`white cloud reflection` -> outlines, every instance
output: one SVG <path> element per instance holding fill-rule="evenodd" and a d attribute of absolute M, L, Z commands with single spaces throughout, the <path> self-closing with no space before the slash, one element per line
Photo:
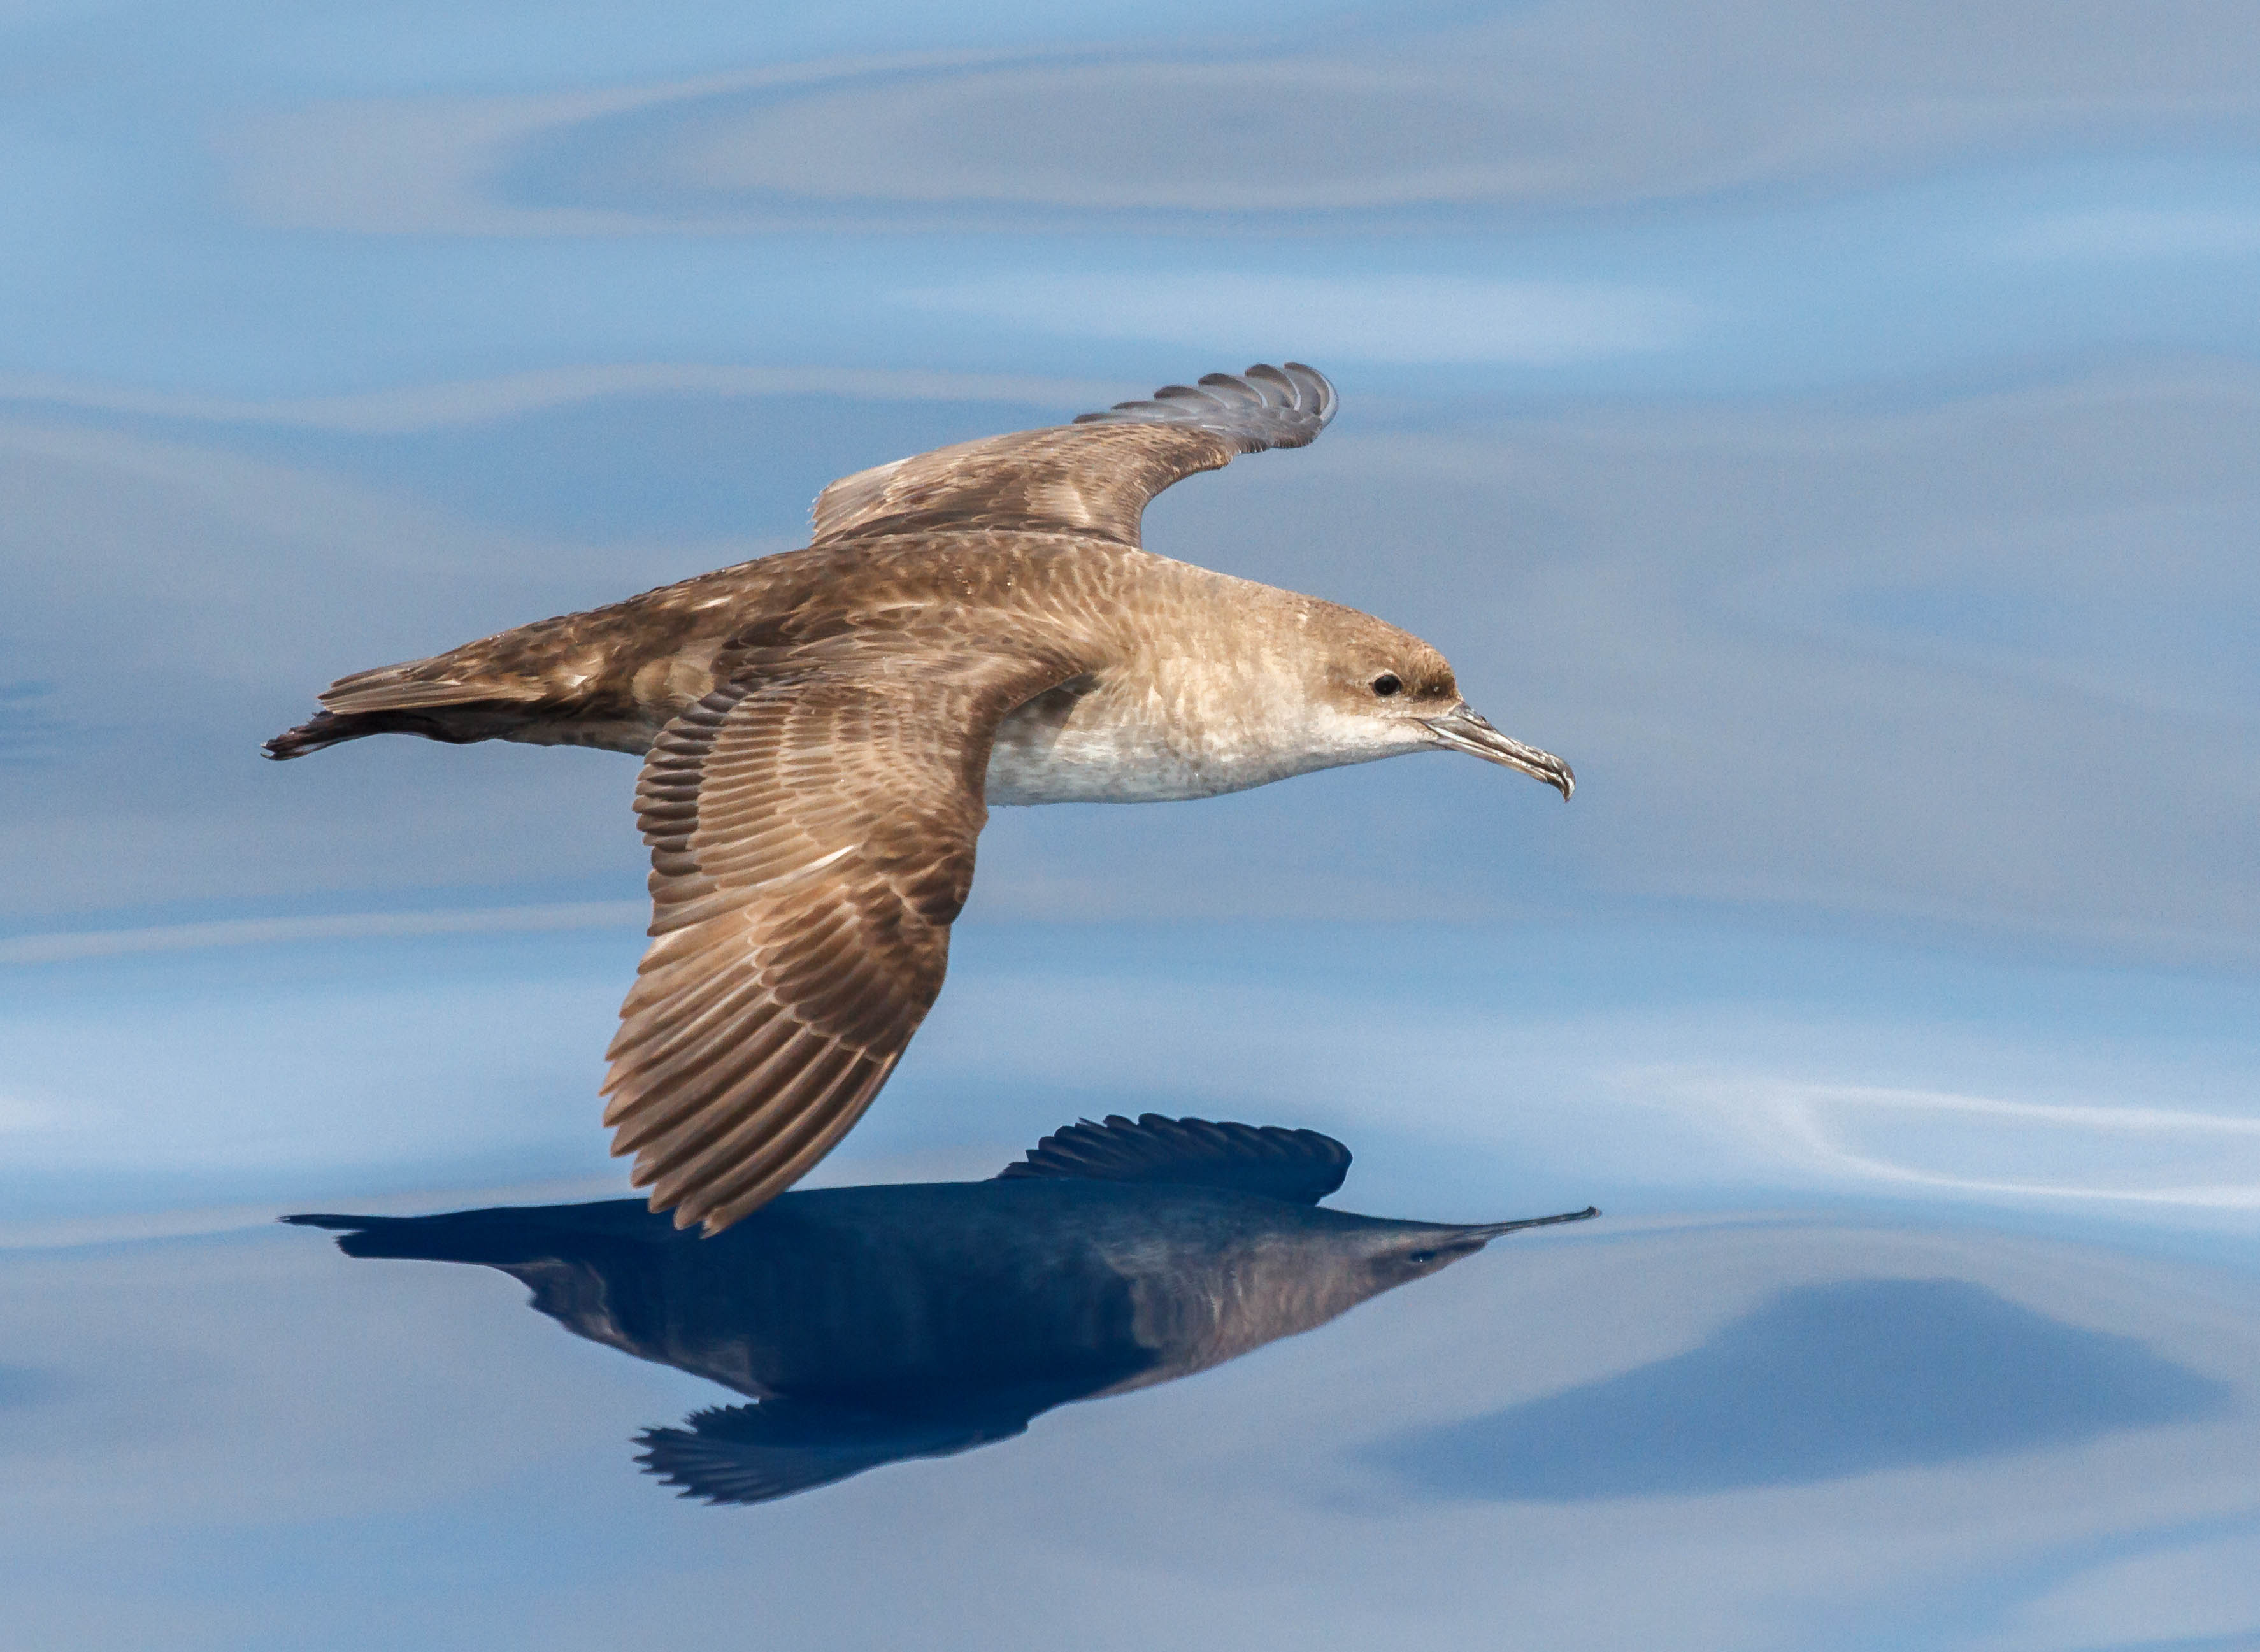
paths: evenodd
<path fill-rule="evenodd" d="M 1750 1073 L 1698 1075 L 1665 1069 L 1626 1075 L 1624 1087 L 1675 1098 L 1713 1112 L 1785 1175 L 1802 1174 L 1835 1184 L 1997 1200 L 2092 1200 L 2228 1212 L 2260 1209 L 2260 1115 L 2213 1112 L 2149 1105 L 2042 1102 L 1951 1092 L 1788 1079 Z"/>

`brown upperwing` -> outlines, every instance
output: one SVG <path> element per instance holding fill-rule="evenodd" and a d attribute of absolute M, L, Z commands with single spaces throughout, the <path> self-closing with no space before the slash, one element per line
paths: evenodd
<path fill-rule="evenodd" d="M 969 892 L 991 736 L 1007 712 L 1084 669 L 1073 659 L 969 652 L 963 640 L 920 649 L 912 638 L 848 636 L 749 667 L 669 724 L 647 758 L 637 794 L 640 821 L 653 854 L 654 939 L 623 1007 L 605 1087 L 615 1154 L 635 1152 L 634 1184 L 652 1186 L 651 1205 L 717 1232 L 790 1185 L 851 1127 L 879 1090 L 941 987 L 950 926 Z"/>
<path fill-rule="evenodd" d="M 1314 369 L 1291 361 L 1283 368 L 1259 363 L 1240 375 L 1211 374 L 1196 387 L 1167 386 L 1148 400 L 1123 403 L 1106 411 L 1083 415 L 1072 424 L 983 439 L 906 458 L 834 481 L 819 497 L 813 510 L 815 545 L 877 536 L 942 531 L 1069 529 L 1137 546 L 1141 512 L 1153 496 L 1192 473 L 1221 468 L 1241 454 L 1308 445 L 1332 418 L 1337 403 L 1332 385 Z"/>

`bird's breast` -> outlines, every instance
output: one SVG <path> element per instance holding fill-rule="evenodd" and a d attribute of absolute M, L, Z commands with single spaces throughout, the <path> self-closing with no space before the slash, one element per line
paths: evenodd
<path fill-rule="evenodd" d="M 998 728 L 986 775 L 985 797 L 992 805 L 1076 802 L 1154 802 L 1205 797 L 1260 785 L 1327 762 L 1281 739 L 1279 730 L 1232 705 L 1205 705 L 1138 684 L 1081 678 L 1033 699 L 1006 717 Z"/>

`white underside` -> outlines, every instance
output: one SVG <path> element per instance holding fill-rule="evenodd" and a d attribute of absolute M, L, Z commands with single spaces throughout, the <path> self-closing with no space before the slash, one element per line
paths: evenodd
<path fill-rule="evenodd" d="M 993 805 L 1079 802 L 1135 803 L 1193 799 L 1240 790 L 1317 769 L 1366 762 L 1419 748 L 1397 730 L 1378 727 L 1378 719 L 1298 719 L 1284 727 L 1277 718 L 1225 721 L 1210 716 L 1198 730 L 1178 724 L 1101 714 L 1117 708 L 1047 696 L 1012 713 L 1000 724 L 985 776 L 985 799 Z"/>
<path fill-rule="evenodd" d="M 1257 785 L 1297 771 L 1290 768 L 1255 773 L 1197 761 L 1167 747 L 1125 740 L 1063 740 L 1041 751 L 998 740 L 985 776 L 985 798 L 991 805 L 1033 805 L 1074 802 L 1154 802 L 1205 797 Z"/>

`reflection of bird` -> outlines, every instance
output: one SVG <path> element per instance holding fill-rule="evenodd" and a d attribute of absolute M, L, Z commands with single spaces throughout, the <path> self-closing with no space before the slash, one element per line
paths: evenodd
<path fill-rule="evenodd" d="M 942 983 L 949 926 L 967 898 L 986 803 L 1131 802 L 1213 796 L 1320 769 L 1418 751 L 1467 751 L 1572 790 L 1568 766 L 1498 732 L 1466 705 L 1446 660 L 1420 640 L 1363 613 L 1151 555 L 1139 546 L 1141 510 L 1161 489 L 1249 451 L 1308 444 L 1332 417 L 1335 395 L 1321 375 L 1292 363 L 1207 378 L 1074 423 L 943 448 L 835 481 L 816 502 L 812 547 L 703 576 L 598 610 L 525 626 L 431 658 L 346 676 L 321 696 L 324 712 L 267 744 L 279 760 L 374 733 L 599 746 L 646 756 L 637 806 L 653 857 L 654 936 L 610 1052 L 607 1121 L 656 1209 L 717 1231 L 789 1186 L 852 1126 L 887 1077 Z"/>
<path fill-rule="evenodd" d="M 723 1383 L 760 1403 L 697 1413 L 686 1427 L 648 1431 L 647 1465 L 673 1483 L 714 1501 L 761 1502 L 906 1457 L 945 1455 L 1019 1434 L 1042 1410 L 1184 1377 L 1324 1323 L 1368 1298 L 1473 1254 L 1501 1233 L 1597 1215 L 1594 1212 L 1475 1226 L 1385 1220 L 1316 1207 L 1347 1173 L 1348 1149 L 1318 1133 L 1147 1117 L 1070 1126 L 991 1182 L 839 1188 L 786 1194 L 711 1243 L 697 1243 L 634 1200 L 403 1218 L 304 1215 L 287 1220 L 347 1231 L 339 1244 L 352 1255 L 484 1262 L 531 1286 L 535 1307 L 584 1337 Z"/>

